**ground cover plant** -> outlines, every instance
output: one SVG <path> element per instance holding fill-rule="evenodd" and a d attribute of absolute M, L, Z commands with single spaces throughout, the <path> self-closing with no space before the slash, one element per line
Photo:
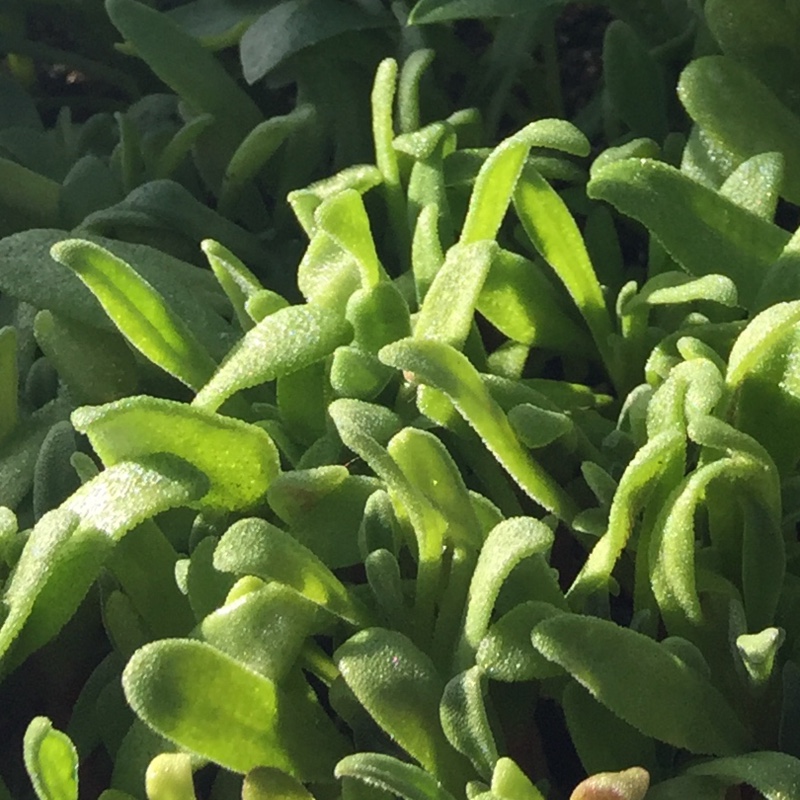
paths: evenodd
<path fill-rule="evenodd" d="M 100 4 L 18 4 L 4 12 L 0 200 L 0 542 L 3 606 L 0 627 L 0 796 L 139 798 L 406 798 L 410 800 L 660 800 L 800 797 L 800 645 L 798 325 L 798 71 L 800 7 L 775 0 L 596 4 L 494 0 L 424 0 L 414 3 L 155 3 L 108 0 Z M 575 12 L 602 22 L 602 82 L 582 97 L 560 84 L 559 30 Z M 59 63 L 97 93 L 52 88 Z M 59 48 L 40 29 L 45 5 L 63 22 Z"/>

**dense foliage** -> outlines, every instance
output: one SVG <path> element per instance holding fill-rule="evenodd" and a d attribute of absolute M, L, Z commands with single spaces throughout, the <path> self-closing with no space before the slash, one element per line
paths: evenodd
<path fill-rule="evenodd" d="M 17 0 L 0 14 L 0 511 L 0 797 L 63 800 L 102 799 L 480 800 L 733 800 L 753 791 L 770 800 L 800 797 L 800 246 L 800 2 L 788 0 L 612 0 L 585 5 L 558 0 L 193 0 L 180 2 Z"/>

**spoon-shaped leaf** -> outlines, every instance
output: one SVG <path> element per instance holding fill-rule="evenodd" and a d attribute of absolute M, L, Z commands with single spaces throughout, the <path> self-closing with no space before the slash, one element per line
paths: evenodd
<path fill-rule="evenodd" d="M 745 754 L 739 756 L 719 759 L 689 767 L 687 773 L 691 775 L 716 777 L 723 780 L 728 785 L 745 783 L 753 787 L 768 800 L 780 800 L 795 797 L 800 790 L 800 760 L 785 753 L 765 751 Z"/>
<path fill-rule="evenodd" d="M 407 763 L 388 755 L 380 753 L 358 753 L 347 757 L 337 764 L 335 772 L 337 778 L 355 778 L 367 784 L 399 796 L 408 800 L 454 800 L 453 796 L 429 773 L 412 764 Z"/>
<path fill-rule="evenodd" d="M 53 727 L 51 721 L 45 717 L 35 717 L 29 725 L 24 736 L 23 752 L 26 769 L 30 777 L 39 800 L 78 800 L 78 755 L 72 742 L 67 735 Z"/>
<path fill-rule="evenodd" d="M 753 214 L 709 188 L 696 182 L 664 163 L 643 159 L 626 159 L 611 164 L 598 172 L 588 185 L 587 191 L 591 198 L 606 200 L 620 211 L 645 225 L 673 258 L 689 273 L 696 276 L 721 273 L 726 275 L 736 283 L 740 304 L 751 309 L 767 270 L 780 254 L 789 237 L 785 231 Z"/>
<path fill-rule="evenodd" d="M 781 152 L 785 159 L 785 176 L 781 192 L 786 199 L 794 203 L 800 202 L 800 156 L 796 143 L 800 135 L 800 117 L 793 113 L 750 71 L 733 59 L 723 56 L 707 56 L 692 61 L 681 74 L 678 86 L 678 94 L 688 113 L 706 134 L 729 151 L 738 164 L 760 153 Z"/>
<path fill-rule="evenodd" d="M 433 387 L 445 393 L 459 412 L 475 430 L 504 467 L 526 493 L 546 509 L 569 521 L 576 512 L 573 501 L 521 445 L 502 410 L 494 400 L 482 382 L 480 376 L 465 356 L 446 344 L 432 340 L 404 339 L 382 349 L 379 354 L 380 361 L 412 374 L 417 382 Z"/>
<path fill-rule="evenodd" d="M 275 766 L 302 781 L 330 780 L 335 764 L 347 752 L 345 742 L 316 700 L 300 685 L 278 686 L 266 677 L 256 674 L 202 641 L 167 639 L 145 645 L 132 656 L 123 674 L 123 686 L 128 702 L 141 719 L 163 736 L 188 750 L 234 771 L 244 773 L 257 766 Z"/>
<path fill-rule="evenodd" d="M 339 346 L 348 343 L 353 335 L 350 325 L 337 314 L 325 308 L 309 305 L 286 306 L 266 317 L 246 334 L 195 398 L 192 404 L 213 412 L 236 392 L 273 380 L 279 376 L 291 373 L 322 360 Z"/>
<path fill-rule="evenodd" d="M 739 720 L 724 698 L 708 679 L 688 666 L 658 643 L 644 635 L 602 619 L 571 614 L 562 614 L 545 620 L 536 627 L 532 635 L 533 644 L 545 657 L 563 667 L 599 701 L 628 723 L 648 736 L 697 754 L 734 755 L 750 749 L 753 737 Z"/>
<path fill-rule="evenodd" d="M 180 459 L 162 453 L 136 461 L 128 461 L 109 468 L 81 487 L 59 508 L 46 513 L 32 530 L 3 596 L 6 615 L 0 628 L 0 657 L 13 647 L 4 667 L 16 664 L 55 635 L 71 617 L 86 594 L 117 540 L 141 522 L 165 510 L 195 501 L 207 491 L 207 482 L 202 474 Z"/>
<path fill-rule="evenodd" d="M 174 312 L 159 293 L 124 261 L 100 246 L 89 241 L 73 239 L 60 242 L 50 250 L 54 259 L 75 271 L 81 279 L 93 292 L 115 324 L 130 342 L 150 360 L 194 390 L 205 384 L 217 365 L 178 315 Z"/>
<path fill-rule="evenodd" d="M 223 536 L 214 552 L 214 567 L 221 571 L 252 575 L 270 581 L 278 581 L 294 589 L 315 604 L 357 625 L 369 624 L 370 615 L 351 595 L 338 578 L 310 551 L 288 534 L 262 519 L 248 518 L 234 523 Z"/>
<path fill-rule="evenodd" d="M 344 643 L 333 656 L 346 683 L 377 723 L 404 749 L 424 767 L 446 785 L 463 769 L 464 765 L 447 742 L 440 724 L 438 710 L 445 684 L 430 659 L 402 634 L 380 628 L 369 628 L 359 632 Z"/>
<path fill-rule="evenodd" d="M 279 458 L 277 448 L 264 430 L 256 426 L 185 404 L 153 397 L 138 396 L 97 407 L 83 407 L 73 412 L 72 421 L 77 430 L 87 434 L 95 450 L 107 466 L 155 452 L 170 452 L 192 464 L 206 475 L 210 482 L 209 492 L 202 500 L 203 506 L 231 510 L 251 507 L 263 499 L 270 483 L 279 471 Z"/>

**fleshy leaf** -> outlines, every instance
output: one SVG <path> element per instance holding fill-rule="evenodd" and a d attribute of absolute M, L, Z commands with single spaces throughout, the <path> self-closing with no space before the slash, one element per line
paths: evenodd
<path fill-rule="evenodd" d="M 380 628 L 369 628 L 359 632 L 341 645 L 333 656 L 346 683 L 370 714 L 389 735 L 424 767 L 447 786 L 451 769 L 459 764 L 442 731 L 439 719 L 438 708 L 444 687 L 444 683 L 429 658 L 402 634 Z"/>
<path fill-rule="evenodd" d="M 491 789 L 493 795 L 504 800 L 546 800 L 542 794 L 513 760 L 507 757 L 501 757 L 496 763 L 492 776 Z"/>
<path fill-rule="evenodd" d="M 611 377 L 618 385 L 621 378 L 609 344 L 609 337 L 612 332 L 611 320 L 602 291 L 578 226 L 566 205 L 558 194 L 534 167 L 526 165 L 516 186 L 513 199 L 516 212 L 530 241 L 542 257 L 553 269 L 569 293 L 588 326 L 596 346 Z"/>
<path fill-rule="evenodd" d="M 45 717 L 36 717 L 31 721 L 25 733 L 23 749 L 25 765 L 39 800 L 78 800 L 78 756 L 73 744 L 67 735 L 53 727 L 51 721 Z"/>
<path fill-rule="evenodd" d="M 800 203 L 800 159 L 796 145 L 800 132 L 800 117 L 794 114 L 756 77 L 743 66 L 732 59 L 724 56 L 707 56 L 692 61 L 681 74 L 678 86 L 678 94 L 688 113 L 708 136 L 723 146 L 734 158 L 737 166 L 751 157 L 766 152 L 781 152 L 785 159 L 785 179 L 780 193 L 792 203 Z"/>
<path fill-rule="evenodd" d="M 476 663 L 487 676 L 494 680 L 510 682 L 518 682 L 551 677 L 562 673 L 561 668 L 544 658 L 531 644 L 531 633 L 539 622 L 564 611 L 548 603 L 537 601 L 527 601 L 517 605 L 505 614 L 490 627 L 481 641 L 476 654 Z"/>
<path fill-rule="evenodd" d="M 467 244 L 456 244 L 448 250 L 444 262 L 434 278 L 425 296 L 414 327 L 414 337 L 434 339 L 445 342 L 457 349 L 462 349 L 473 321 L 475 307 L 494 256 L 498 248 L 495 242 L 482 240 Z"/>
<path fill-rule="evenodd" d="M 728 362 L 726 383 L 736 394 L 736 427 L 755 437 L 767 449 L 782 473 L 793 468 L 800 456 L 800 435 L 796 432 L 800 411 L 800 374 L 797 370 L 796 357 L 800 327 L 800 301 L 788 303 L 776 303 L 751 320 L 734 344 Z"/>
<path fill-rule="evenodd" d="M 30 533 L 11 580 L 4 589 L 3 600 L 8 613 L 0 628 L 0 655 L 5 654 L 13 643 L 14 650 L 9 654 L 10 663 L 16 664 L 55 635 L 70 618 L 84 597 L 117 540 L 141 522 L 164 510 L 195 501 L 207 491 L 207 482 L 202 474 L 180 459 L 162 453 L 137 461 L 124 462 L 107 469 L 79 489 L 59 508 L 46 513 Z M 127 502 L 132 495 L 136 497 L 136 503 Z"/>
<path fill-rule="evenodd" d="M 92 291 L 121 332 L 146 357 L 193 389 L 197 389 L 207 381 L 216 367 L 215 362 L 158 292 L 121 259 L 93 242 L 75 239 L 61 242 L 53 246 L 51 254 L 54 259 L 75 271 Z"/>
<path fill-rule="evenodd" d="M 250 669 L 278 683 L 287 675 L 299 654 L 306 637 L 312 633 L 318 617 L 316 606 L 299 593 L 277 582 L 273 582 L 226 603 L 202 621 L 199 629 L 205 641 Z"/>
<path fill-rule="evenodd" d="M 489 723 L 483 698 L 484 690 L 482 672 L 477 666 L 472 668 L 452 678 L 445 687 L 440 706 L 440 717 L 443 730 L 451 744 L 460 752 L 467 756 L 480 775 L 487 779 L 491 776 L 499 755 Z"/>
<path fill-rule="evenodd" d="M 234 771 L 244 773 L 257 766 L 275 766 L 302 781 L 329 780 L 336 762 L 347 752 L 344 741 L 318 703 L 300 686 L 280 687 L 267 678 L 253 672 L 205 643 L 189 640 L 168 639 L 146 645 L 133 654 L 123 674 L 123 687 L 128 701 L 136 713 L 158 733 L 186 749 Z"/>
<path fill-rule="evenodd" d="M 453 796 L 442 787 L 441 782 L 435 779 L 431 774 L 416 766 L 399 760 L 391 756 L 380 753 L 362 753 L 344 757 L 337 765 L 335 772 L 337 778 L 355 778 L 367 784 L 399 796 L 408 800 L 454 800 Z"/>
<path fill-rule="evenodd" d="M 197 395 L 192 404 L 213 412 L 227 399 L 237 392 L 273 380 L 279 376 L 295 372 L 326 357 L 338 346 L 347 344 L 353 335 L 350 325 L 335 313 L 319 306 L 298 305 L 285 307 L 266 317 L 247 333 Z"/>
<path fill-rule="evenodd" d="M 475 18 L 513 16 L 528 10 L 534 6 L 546 7 L 553 4 L 560 3 L 561 0 L 538 0 L 538 2 L 529 2 L 529 0 L 419 0 L 414 7 L 409 17 L 409 24 L 420 25 L 466 18 Z"/>
<path fill-rule="evenodd" d="M 658 161 L 632 159 L 614 162 L 603 169 L 590 181 L 587 190 L 590 198 L 606 200 L 620 211 L 645 225 L 673 258 L 690 274 L 697 277 L 722 272 L 736 283 L 740 304 L 751 309 L 767 270 L 780 254 L 789 237 L 788 233 L 742 208 L 709 188 L 693 181 L 675 169 Z"/>
<path fill-rule="evenodd" d="M 411 374 L 415 381 L 431 386 L 445 393 L 459 412 L 471 425 L 505 468 L 529 496 L 545 508 L 566 520 L 571 520 L 575 513 L 573 501 L 544 470 L 529 455 L 520 444 L 504 414 L 483 384 L 477 371 L 464 356 L 446 344 L 432 340 L 405 339 L 382 349 L 379 354 L 381 361 Z"/>
<path fill-rule="evenodd" d="M 574 155 L 588 155 L 588 142 L 580 131 L 569 123 L 562 120 L 546 119 L 531 123 L 517 133 L 500 143 L 491 153 L 482 166 L 476 178 L 460 240 L 460 244 L 468 244 L 483 240 L 494 240 L 513 196 L 517 204 L 515 189 L 531 147 L 546 147 L 563 150 Z"/>
<path fill-rule="evenodd" d="M 752 742 L 751 735 L 713 684 L 650 638 L 602 619 L 571 614 L 564 614 L 542 621 L 532 633 L 533 645 L 547 658 L 563 667 L 598 700 L 628 723 L 646 735 L 698 754 L 734 755 L 750 749 Z"/>
<path fill-rule="evenodd" d="M 768 800 L 784 800 L 795 796 L 800 788 L 800 760 L 785 753 L 765 751 L 749 753 L 729 758 L 723 758 L 696 765 L 688 768 L 687 773 L 691 775 L 708 776 L 720 779 L 729 785 L 745 783 L 753 787 Z"/>
<path fill-rule="evenodd" d="M 553 532 L 539 521 L 529 517 L 518 517 L 505 520 L 494 527 L 487 537 L 481 550 L 470 584 L 462 637 L 457 656 L 463 664 L 473 657 L 487 631 L 494 606 L 502 585 L 514 567 L 524 559 L 531 557 L 541 557 L 553 542 Z"/>
<path fill-rule="evenodd" d="M 370 615 L 325 565 L 310 551 L 288 534 L 262 519 L 250 518 L 235 522 L 221 539 L 214 554 L 214 566 L 221 571 L 253 575 L 268 581 L 278 581 L 292 588 L 317 605 L 357 625 L 369 624 Z"/>
<path fill-rule="evenodd" d="M 294 777 L 278 769 L 271 767 L 257 767 L 246 774 L 242 788 L 242 800 L 315 800 L 312 794 Z"/>
<path fill-rule="evenodd" d="M 195 795 L 191 764 L 191 757 L 185 753 L 162 753 L 155 757 L 148 766 L 145 776 L 145 787 L 148 800 L 195 800 Z"/>
<path fill-rule="evenodd" d="M 248 83 L 254 83 L 296 53 L 340 34 L 350 31 L 380 27 L 388 23 L 383 15 L 370 14 L 361 8 L 352 6 L 338 0 L 312 0 L 308 3 L 297 0 L 284 0 L 271 8 L 250 26 L 240 41 L 240 56 L 244 75 Z"/>
<path fill-rule="evenodd" d="M 95 450 L 107 466 L 155 452 L 170 452 L 191 463 L 208 477 L 211 488 L 200 504 L 210 508 L 241 510 L 255 505 L 263 499 L 270 483 L 279 471 L 278 450 L 264 430 L 239 420 L 173 401 L 151 397 L 139 396 L 96 407 L 83 407 L 73 413 L 72 420 L 77 430 L 88 435 Z"/>

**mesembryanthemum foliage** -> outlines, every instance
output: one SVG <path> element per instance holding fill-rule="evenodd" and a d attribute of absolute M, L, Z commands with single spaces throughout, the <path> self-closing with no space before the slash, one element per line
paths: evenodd
<path fill-rule="evenodd" d="M 194 798 L 193 772 L 214 764 L 212 796 L 327 798 L 402 796 L 410 800 L 540 800 L 572 792 L 575 800 L 718 797 L 741 782 L 776 800 L 795 795 L 800 785 L 797 538 L 796 335 L 800 318 L 791 270 L 797 246 L 773 220 L 778 196 L 792 200 L 793 142 L 776 132 L 794 111 L 767 113 L 757 122 L 780 156 L 742 150 L 742 122 L 700 99 L 717 73 L 756 94 L 776 80 L 709 4 L 709 22 L 727 56 L 695 62 L 681 79 L 681 97 L 696 123 L 681 170 L 671 164 L 668 109 L 658 99 L 644 109 L 629 101 L 628 64 L 643 64 L 642 83 L 652 89 L 663 79 L 632 2 L 605 38 L 610 123 L 640 137 L 598 157 L 584 192 L 587 137 L 567 121 L 538 119 L 485 152 L 462 146 L 472 117 L 457 114 L 420 128 L 418 86 L 428 55 L 413 54 L 401 72 L 392 60 L 379 65 L 372 94 L 376 164 L 351 167 L 288 196 L 309 241 L 296 272 L 302 302 L 262 283 L 264 247 L 233 227 L 202 246 L 214 277 L 156 249 L 101 238 L 136 205 L 86 219 L 84 231 L 19 233 L 0 242 L 0 256 L 23 259 L 3 273 L 16 296 L 40 310 L 16 309 L 18 325 L 0 331 L 0 372 L 10 388 L 0 393 L 0 434 L 24 477 L 5 490 L 0 526 L 5 614 L 0 627 L 0 669 L 4 674 L 58 634 L 95 585 L 111 650 L 86 683 L 66 735 L 41 716 L 31 723 L 24 744 L 26 765 L 40 798 L 77 797 L 77 759 L 102 746 L 114 761 L 111 797 Z M 233 97 L 245 116 L 191 128 L 200 175 L 228 215 L 252 198 L 247 181 L 284 138 L 313 123 L 310 108 L 267 125 L 238 90 Z M 112 17 L 141 54 L 199 112 L 213 113 L 232 83 L 176 26 L 130 0 L 112 0 Z M 621 250 L 614 224 L 589 193 L 644 224 L 651 235 L 647 265 L 608 264 Z M 145 21 L 166 30 L 188 62 L 215 80 L 200 88 L 174 72 L 175 53 L 161 53 Z M 37 407 L 31 344 L 16 361 L 17 340 L 35 337 L 57 375 Z M 24 283 L 21 272 L 39 267 L 58 277 L 59 293 Z M 425 0 L 411 17 L 443 20 L 459 4 Z M 549 743 L 574 750 L 581 766 L 560 773 Z M 477 13 L 508 14 L 513 2 L 467 3 Z M 716 178 L 700 161 L 722 150 L 730 157 Z M 66 426 L 67 415 L 103 463 L 99 469 Z M 54 480 L 70 463 L 83 485 Z M 20 410 L 18 385 L 24 375 L 31 407 Z M 21 502 L 33 482 L 35 515 Z M 220 138 L 200 137 L 214 123 Z"/>

